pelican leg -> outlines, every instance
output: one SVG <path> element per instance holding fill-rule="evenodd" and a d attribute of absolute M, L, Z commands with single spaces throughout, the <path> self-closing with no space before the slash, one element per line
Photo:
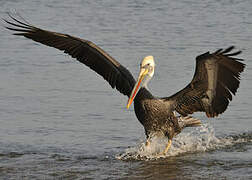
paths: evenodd
<path fill-rule="evenodd" d="M 168 151 L 171 145 L 172 141 L 170 138 L 168 141 L 168 144 L 167 144 L 165 149 L 162 154 L 164 154 L 165 155 Z"/>

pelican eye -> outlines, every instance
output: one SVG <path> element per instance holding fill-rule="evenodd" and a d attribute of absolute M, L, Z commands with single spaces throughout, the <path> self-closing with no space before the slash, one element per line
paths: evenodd
<path fill-rule="evenodd" d="M 140 67 L 145 68 L 149 68 L 150 67 L 150 63 L 146 64 Z"/>

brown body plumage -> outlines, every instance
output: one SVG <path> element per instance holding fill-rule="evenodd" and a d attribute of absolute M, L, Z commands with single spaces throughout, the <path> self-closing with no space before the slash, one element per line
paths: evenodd
<path fill-rule="evenodd" d="M 185 127 L 200 125 L 200 121 L 187 116 L 198 111 L 205 112 L 208 117 L 214 117 L 224 112 L 227 108 L 229 103 L 232 99 L 232 94 L 235 95 L 240 83 L 240 74 L 244 69 L 245 65 L 241 61 L 243 60 L 235 57 L 242 51 L 232 52 L 235 47 L 232 46 L 224 50 L 220 49 L 213 53 L 208 52 L 201 55 L 196 58 L 196 68 L 194 76 L 191 82 L 182 90 L 169 97 L 159 98 L 153 96 L 146 88 L 148 80 L 153 76 L 155 63 L 152 56 L 148 56 L 144 58 L 141 64 L 141 69 L 137 82 L 128 70 L 99 47 L 92 42 L 68 35 L 44 30 L 23 22 L 9 15 L 13 21 L 3 20 L 8 24 L 12 26 L 5 27 L 10 30 L 15 31 L 14 35 L 24 36 L 35 41 L 58 49 L 63 51 L 89 67 L 103 77 L 111 86 L 129 97 L 127 108 L 134 100 L 134 107 L 136 115 L 138 119 L 144 127 L 148 139 L 152 135 L 161 135 L 169 137 L 169 142 L 164 152 L 166 153 L 171 144 L 171 139 L 180 132 Z M 176 116 L 176 112 L 180 114 L 180 116 Z"/>

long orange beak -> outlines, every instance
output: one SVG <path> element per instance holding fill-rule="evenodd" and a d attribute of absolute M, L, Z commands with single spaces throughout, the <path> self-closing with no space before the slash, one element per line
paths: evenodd
<path fill-rule="evenodd" d="M 135 85 L 128 100 L 127 107 L 128 110 L 133 101 L 137 93 L 140 88 L 142 82 L 144 78 L 147 74 L 148 73 L 148 69 L 141 69 L 140 73 L 139 74 L 138 80 Z"/>

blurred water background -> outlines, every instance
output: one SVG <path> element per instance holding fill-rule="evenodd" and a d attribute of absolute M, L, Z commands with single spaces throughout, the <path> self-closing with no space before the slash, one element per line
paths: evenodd
<path fill-rule="evenodd" d="M 237 94 L 224 114 L 214 119 L 208 119 L 201 112 L 194 115 L 203 121 L 204 127 L 187 129 L 175 139 L 171 148 L 166 157 L 158 159 L 147 153 L 154 149 L 142 150 L 145 139 L 143 128 L 137 120 L 132 108 L 128 111 L 126 107 L 127 97 L 114 90 L 99 76 L 88 68 L 59 51 L 20 37 L 12 36 L 10 31 L 3 28 L 5 24 L 1 21 L 0 37 L 0 179 L 168 179 L 252 179 L 252 113 L 251 109 L 252 101 L 251 89 L 252 29 L 252 0 L 218 0 L 194 1 L 190 0 L 172 1 L 161 0 L 157 1 L 146 0 L 140 1 L 109 0 L 105 1 L 95 0 L 42 0 L 32 1 L 0 0 L 1 5 L 0 14 L 1 18 L 9 19 L 6 12 L 19 13 L 30 23 L 49 30 L 66 33 L 93 41 L 109 53 L 136 76 L 138 72 L 139 64 L 142 58 L 150 54 L 154 56 L 156 63 L 155 76 L 148 86 L 155 96 L 169 96 L 187 85 L 192 78 L 195 66 L 195 57 L 205 52 L 234 45 L 244 51 L 239 57 L 244 58 L 247 66 L 241 77 L 241 84 Z"/>

